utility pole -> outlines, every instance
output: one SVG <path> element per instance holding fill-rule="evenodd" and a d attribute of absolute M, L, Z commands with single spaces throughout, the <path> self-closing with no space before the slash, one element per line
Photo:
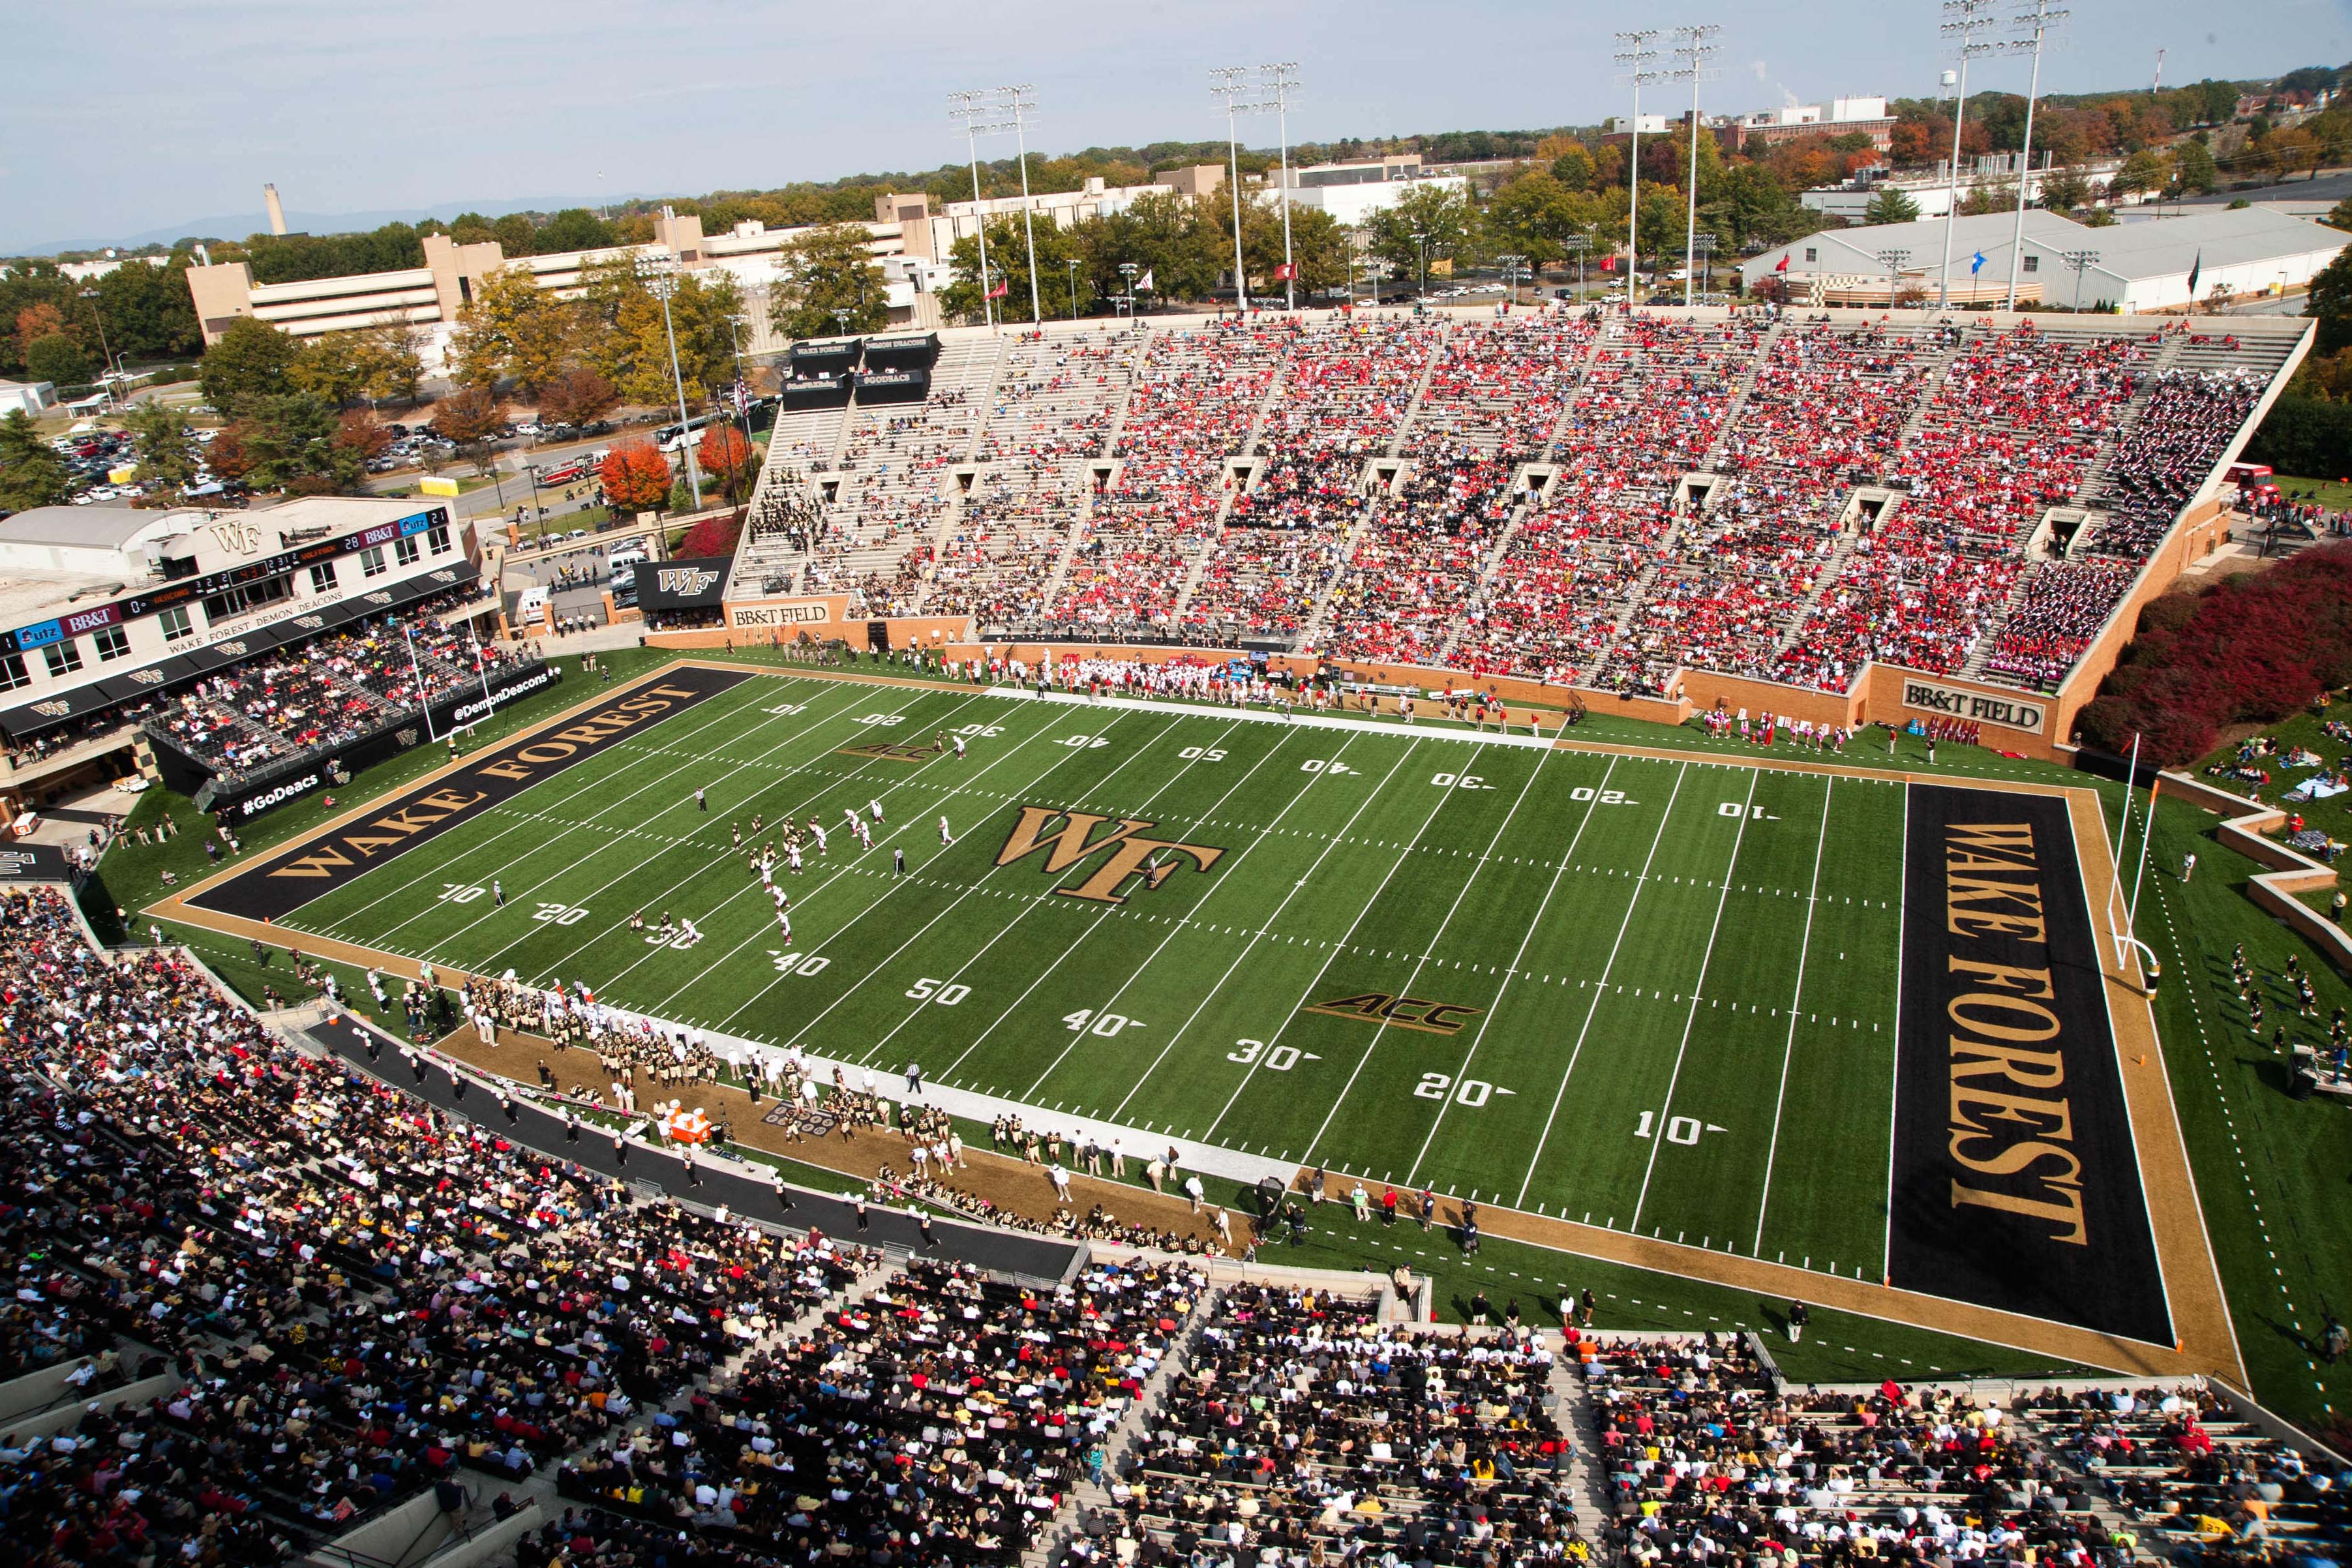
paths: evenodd
<path fill-rule="evenodd" d="M 1948 184 L 1948 211 L 1939 282 L 1938 310 L 1949 309 L 1949 271 L 1958 205 L 1958 185 L 1969 67 L 1971 58 L 1997 52 L 2001 47 L 1997 41 L 1979 36 L 1993 26 L 1998 0 L 1944 0 L 1942 9 L 1948 19 L 1941 25 L 1940 32 L 1959 60 L 1950 170 Z"/>
<path fill-rule="evenodd" d="M 977 171 L 976 141 L 981 134 L 1000 134 L 1013 129 L 1009 123 L 998 123 L 985 93 L 966 90 L 948 94 L 950 118 L 961 123 L 966 131 L 979 249 L 981 282 L 985 323 L 993 331 L 996 326 L 989 288 L 990 268 L 987 256 L 986 218 Z"/>
<path fill-rule="evenodd" d="M 2010 45 L 2013 53 L 2031 53 L 2032 65 L 2019 174 L 2019 186 L 2007 295 L 2006 310 L 2015 311 L 2021 256 L 2022 225 L 2030 187 L 2032 139 L 2037 100 L 2040 69 L 2049 29 L 2068 18 L 2069 11 L 2053 7 L 2049 0 L 2021 0 L 2013 25 L 2019 36 Z"/>
<path fill-rule="evenodd" d="M 1699 128 L 1698 87 L 1702 81 L 1712 79 L 1718 74 L 1704 63 L 1720 49 L 1712 40 L 1721 32 L 1720 26 L 1693 25 L 1675 28 L 1675 54 L 1685 62 L 1670 74 L 1676 79 L 1687 77 L 1692 84 L 1689 156 L 1685 173 L 1687 197 L 1685 306 L 1687 310 L 1694 304 L 1696 219 Z"/>
<path fill-rule="evenodd" d="M 1640 89 L 1643 83 L 1665 79 L 1665 75 L 1652 68 L 1659 52 L 1650 47 L 1660 35 L 1657 29 L 1617 31 L 1613 36 L 1618 48 L 1613 60 L 1622 68 L 1618 79 L 1621 85 L 1630 85 L 1633 90 L 1633 112 L 1628 154 L 1629 198 L 1629 266 L 1626 305 L 1629 311 L 1638 300 L 1638 209 Z"/>

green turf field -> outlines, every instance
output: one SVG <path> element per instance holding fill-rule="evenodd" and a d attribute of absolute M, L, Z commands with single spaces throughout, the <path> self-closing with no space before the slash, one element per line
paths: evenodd
<path fill-rule="evenodd" d="M 750 679 L 305 906 L 281 925 L 484 972 L 588 983 L 611 1004 L 732 1035 L 895 1068 L 919 1058 L 932 1080 L 1286 1161 L 1309 1162 L 1842 1275 L 1875 1279 L 1883 1266 L 1905 792 L 1898 784 L 1482 743 L 1448 732 L 1339 731 L 1192 711 L 1062 705 L 969 692 L 782 679 Z M 1000 865 L 1026 805 L 1097 814 L 1160 842 L 1116 903 L 1072 896 L 1110 857 L 1100 851 L 1047 875 L 1053 843 Z M 767 898 L 730 837 L 754 814 L 827 824 L 831 848 L 791 877 L 794 943 L 784 948 Z M 902 761 L 844 748 L 927 741 L 943 730 L 965 736 L 970 753 Z M 842 813 L 884 805 L 873 852 L 856 854 Z M 626 928 L 636 910 L 694 923 L 668 944 Z"/>

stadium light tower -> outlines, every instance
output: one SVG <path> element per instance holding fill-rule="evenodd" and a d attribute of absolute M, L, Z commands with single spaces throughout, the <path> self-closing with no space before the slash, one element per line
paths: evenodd
<path fill-rule="evenodd" d="M 2022 219 L 2028 204 L 2032 132 L 2042 59 L 2049 32 L 2071 15 L 2067 10 L 2053 7 L 2049 0 L 2021 0 L 2011 24 L 2016 35 L 2009 46 L 2012 53 L 2031 53 L 2032 65 L 2019 174 L 2019 185 L 2006 307 L 2012 313 L 2016 309 L 2022 236 Z"/>
<path fill-rule="evenodd" d="M 1281 62 L 1259 68 L 1260 108 L 1271 108 L 1277 117 L 1281 180 L 1278 196 L 1283 222 L 1286 310 L 1296 311 L 1297 268 L 1293 255 L 1287 158 L 1286 114 L 1298 88 L 1297 62 Z"/>
<path fill-rule="evenodd" d="M 1881 265 L 1888 268 L 1890 279 L 1888 308 L 1890 311 L 1895 305 L 1901 269 L 1910 259 L 1910 250 L 1903 248 L 1892 248 L 1877 251 L 1874 258 Z"/>
<path fill-rule="evenodd" d="M 1940 273 L 1938 310 L 1948 310 L 1949 272 L 1958 205 L 1958 180 L 1969 62 L 1972 58 L 1998 52 L 2001 46 L 1995 40 L 1982 36 L 1994 26 L 1998 0 L 1945 0 L 1942 8 L 1947 19 L 1939 28 L 1948 48 L 1958 57 L 1958 89 L 1948 192 L 1948 212 Z"/>
<path fill-rule="evenodd" d="M 1042 325 L 1042 315 L 1034 239 L 1034 217 L 1025 163 L 1025 131 L 1034 125 L 1033 117 L 1036 105 L 1034 85 L 1024 84 L 997 89 L 992 100 L 1000 118 L 1010 123 L 1016 136 L 1024 205 L 1024 220 L 1034 324 Z"/>
<path fill-rule="evenodd" d="M 680 445 L 685 456 L 689 482 L 691 510 L 698 510 L 700 501 L 700 478 L 690 432 L 670 305 L 670 301 L 678 286 L 675 262 L 667 256 L 639 255 L 632 267 L 638 279 L 661 303 L 680 418 Z"/>
<path fill-rule="evenodd" d="M 2088 268 L 2099 262 L 2099 255 L 2096 251 L 2078 249 L 2063 253 L 2062 260 L 2074 272 L 2075 279 L 2073 304 L 2077 312 L 2083 308 L 2083 294 L 2084 278 Z"/>
<path fill-rule="evenodd" d="M 1617 31 L 1614 35 L 1617 50 L 1613 59 L 1621 68 L 1617 81 L 1633 89 L 1633 110 L 1628 163 L 1629 185 L 1629 267 L 1626 304 L 1629 311 L 1638 300 L 1638 177 L 1640 89 L 1644 83 L 1665 79 L 1665 74 L 1653 68 L 1659 53 L 1651 46 L 1659 36 L 1658 29 Z"/>
<path fill-rule="evenodd" d="M 1229 184 L 1231 188 L 1234 247 L 1237 317 L 1245 316 L 1247 306 L 1245 268 L 1244 261 L 1238 171 L 1237 118 L 1250 96 L 1246 67 L 1215 68 L 1210 71 L 1213 97 L 1222 102 L 1228 119 L 1229 141 Z"/>
<path fill-rule="evenodd" d="M 1683 63 L 1667 75 L 1678 79 L 1686 76 L 1692 84 L 1689 160 L 1685 171 L 1687 197 L 1685 308 L 1693 305 L 1696 262 L 1696 207 L 1699 134 L 1698 86 L 1720 74 L 1705 63 L 1720 49 L 1713 40 L 1722 30 L 1715 25 L 1693 25 L 1675 28 L 1675 54 Z"/>
<path fill-rule="evenodd" d="M 976 143 L 979 136 L 1005 133 L 1013 126 L 999 122 L 986 93 L 967 90 L 948 93 L 948 106 L 950 120 L 961 123 L 966 131 L 979 247 L 981 280 L 985 323 L 993 331 L 996 327 L 988 281 L 990 270 L 985 235 L 986 218 L 977 171 Z"/>

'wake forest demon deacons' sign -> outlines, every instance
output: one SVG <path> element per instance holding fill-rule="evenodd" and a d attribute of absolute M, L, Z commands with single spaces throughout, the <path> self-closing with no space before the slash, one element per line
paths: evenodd
<path fill-rule="evenodd" d="M 1043 873 L 1051 878 L 1098 855 L 1104 857 L 1081 883 L 1054 889 L 1065 896 L 1113 904 L 1127 901 L 1118 889 L 1131 878 L 1140 876 L 1143 889 L 1157 889 L 1188 859 L 1201 871 L 1209 871 L 1225 852 L 1224 848 L 1143 837 L 1155 824 L 1139 819 L 1119 819 L 1116 826 L 1097 836 L 1097 830 L 1112 820 L 1108 816 L 1025 805 L 995 858 L 996 867 L 1005 867 L 1032 855 L 1044 854 Z M 1045 829 L 1058 819 L 1063 825 L 1050 835 Z"/>

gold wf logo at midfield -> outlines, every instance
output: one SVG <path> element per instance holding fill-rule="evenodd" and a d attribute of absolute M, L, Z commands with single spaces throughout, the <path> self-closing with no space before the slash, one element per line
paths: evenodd
<path fill-rule="evenodd" d="M 1346 994 L 1312 1004 L 1301 1010 L 1310 1013 L 1369 1020 L 1390 1026 L 1449 1035 L 1456 1032 L 1468 1019 L 1477 1016 L 1483 1009 L 1382 993 Z"/>
<path fill-rule="evenodd" d="M 929 761 L 935 755 L 934 748 L 929 745 L 877 743 L 859 744 L 837 748 L 836 754 L 914 763 Z"/>
<path fill-rule="evenodd" d="M 1045 876 L 1057 876 L 1073 866 L 1108 851 L 1097 868 L 1081 883 L 1055 890 L 1066 896 L 1114 904 L 1127 901 L 1117 890 L 1129 877 L 1142 876 L 1146 889 L 1157 889 L 1187 857 L 1204 873 L 1226 852 L 1223 848 L 1142 837 L 1155 824 L 1139 819 L 1120 819 L 1115 826 L 1097 837 L 1097 829 L 1112 821 L 1108 816 L 1025 805 L 995 859 L 1000 868 L 1043 851 Z M 1045 827 L 1059 819 L 1063 826 L 1048 835 Z"/>

